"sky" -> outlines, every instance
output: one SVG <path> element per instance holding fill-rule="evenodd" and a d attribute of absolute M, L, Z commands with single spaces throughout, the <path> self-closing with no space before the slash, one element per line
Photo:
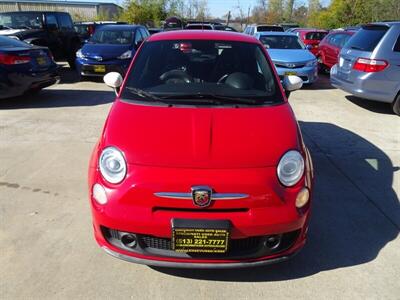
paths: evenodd
<path fill-rule="evenodd" d="M 208 5 L 211 15 L 215 17 L 221 17 L 226 14 L 227 14 L 230 9 L 235 17 L 235 9 L 237 12 L 238 1 L 243 10 L 247 13 L 248 8 L 250 7 L 250 9 L 257 4 L 257 0 L 208 0 Z M 124 3 L 124 0 L 85 0 L 83 1 L 98 2 L 110 2 L 115 3 L 121 5 Z M 297 5 L 307 4 L 309 0 L 296 0 Z M 321 0 L 322 5 L 327 5 L 330 0 Z M 75 1 L 80 1 L 78 0 L 72 0 Z"/>

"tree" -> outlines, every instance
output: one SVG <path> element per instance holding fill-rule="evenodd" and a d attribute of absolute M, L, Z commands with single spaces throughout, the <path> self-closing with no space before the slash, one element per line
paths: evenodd
<path fill-rule="evenodd" d="M 295 3 L 295 0 L 287 0 L 285 7 L 284 16 L 284 20 L 288 22 L 292 21 L 293 15 L 293 11 Z"/>
<path fill-rule="evenodd" d="M 283 0 L 269 0 L 268 4 L 268 8 L 266 18 L 267 23 L 272 24 L 274 24 L 279 23 L 283 21 L 283 9 L 284 5 L 283 4 Z"/>

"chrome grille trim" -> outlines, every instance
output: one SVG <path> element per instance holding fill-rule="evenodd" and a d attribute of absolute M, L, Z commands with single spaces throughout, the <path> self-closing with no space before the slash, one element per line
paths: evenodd
<path fill-rule="evenodd" d="M 192 200 L 193 198 L 192 194 L 190 193 L 169 192 L 155 192 L 154 195 L 161 198 L 179 199 L 184 200 Z M 211 200 L 234 200 L 248 198 L 249 196 L 248 194 L 236 193 L 213 193 L 211 197 Z"/>

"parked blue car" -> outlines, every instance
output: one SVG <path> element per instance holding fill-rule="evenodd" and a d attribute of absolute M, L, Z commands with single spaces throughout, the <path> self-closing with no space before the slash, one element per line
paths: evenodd
<path fill-rule="evenodd" d="M 36 46 L 8 37 L 0 36 L 0 99 L 18 96 L 28 92 L 37 92 L 44 88 L 59 82 L 60 78 L 57 72 L 57 65 L 54 61 L 49 48 Z"/>
<path fill-rule="evenodd" d="M 316 58 L 302 42 L 297 35 L 285 32 L 261 32 L 256 34 L 256 38 L 260 40 L 267 50 L 277 70 L 278 74 L 281 79 L 286 75 L 295 75 L 301 78 L 305 84 L 310 84 L 314 82 L 318 79 L 318 66 Z"/>
<path fill-rule="evenodd" d="M 94 76 L 103 76 L 109 72 L 117 72 L 124 76 L 135 53 L 142 41 L 150 35 L 147 29 L 143 26 L 131 25 L 105 25 L 97 29 L 93 35 L 76 54 L 76 65 L 78 73 L 81 77 Z"/>

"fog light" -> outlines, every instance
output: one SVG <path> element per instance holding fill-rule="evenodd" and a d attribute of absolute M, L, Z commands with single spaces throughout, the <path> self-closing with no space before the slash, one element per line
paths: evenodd
<path fill-rule="evenodd" d="M 301 190 L 298 194 L 296 198 L 296 202 L 295 204 L 297 208 L 301 208 L 305 206 L 308 203 L 309 199 L 309 190 L 305 187 L 301 189 Z"/>
<path fill-rule="evenodd" d="M 93 197 L 96 201 L 98 203 L 103 205 L 107 203 L 107 197 L 106 192 L 103 186 L 97 183 L 93 186 L 92 193 Z"/>
<path fill-rule="evenodd" d="M 272 235 L 268 237 L 267 238 L 265 242 L 265 246 L 272 250 L 273 249 L 277 248 L 280 244 L 281 240 L 281 235 Z"/>
<path fill-rule="evenodd" d="M 135 235 L 133 234 L 125 234 L 121 236 L 121 241 L 126 247 L 134 249 L 137 245 L 137 240 Z"/>

